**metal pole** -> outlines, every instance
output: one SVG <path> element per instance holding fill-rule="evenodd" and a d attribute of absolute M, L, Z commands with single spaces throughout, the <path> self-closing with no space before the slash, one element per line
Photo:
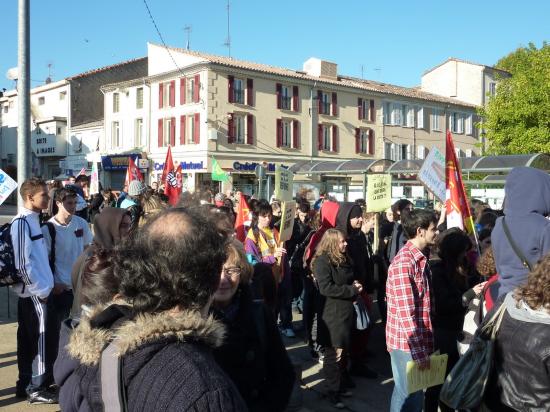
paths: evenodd
<path fill-rule="evenodd" d="M 30 175 L 30 75 L 30 31 L 29 16 L 30 0 L 19 0 L 18 19 L 18 79 L 17 83 L 18 95 L 18 112 L 19 118 L 18 123 L 17 180 L 20 186 Z M 19 195 L 18 200 L 19 210 L 23 205 L 23 200 Z"/>

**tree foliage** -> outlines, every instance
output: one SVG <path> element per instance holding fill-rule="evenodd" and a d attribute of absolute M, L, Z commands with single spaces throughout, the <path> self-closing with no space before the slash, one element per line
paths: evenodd
<path fill-rule="evenodd" d="M 485 107 L 480 110 L 480 114 L 484 118 L 484 122 L 481 126 L 486 132 L 489 153 L 497 154 L 550 153 L 550 47 L 545 41 L 539 50 L 532 42 L 526 47 L 522 47 L 504 57 L 497 62 L 496 67 L 510 72 L 512 76 L 508 78 L 502 78 L 498 84 L 496 96 L 491 97 Z"/>

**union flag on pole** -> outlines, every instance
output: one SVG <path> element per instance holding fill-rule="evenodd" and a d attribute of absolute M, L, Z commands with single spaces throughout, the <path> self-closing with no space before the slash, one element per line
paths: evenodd
<path fill-rule="evenodd" d="M 463 184 L 460 166 L 457 158 L 451 133 L 448 129 L 446 139 L 446 157 L 445 161 L 446 187 L 446 203 L 445 201 L 446 210 L 447 228 L 457 227 L 473 235 L 474 229 L 473 220 L 468 200 Z"/>
<path fill-rule="evenodd" d="M 171 152 L 171 148 L 169 145 L 168 148 L 162 175 L 161 180 L 164 184 L 164 194 L 168 197 L 169 201 L 168 201 L 171 206 L 176 204 L 182 191 L 182 181 L 181 164 L 176 169 L 174 165 Z"/>
<path fill-rule="evenodd" d="M 139 169 L 136 165 L 132 157 L 128 157 L 128 164 L 127 171 L 125 179 L 125 185 L 129 185 L 130 181 L 136 180 L 143 181 L 143 177 Z"/>
<path fill-rule="evenodd" d="M 250 226 L 250 210 L 245 198 L 241 192 L 240 195 L 237 210 L 237 214 L 235 224 L 236 238 L 244 243 L 247 234 L 246 231 L 246 225 Z"/>

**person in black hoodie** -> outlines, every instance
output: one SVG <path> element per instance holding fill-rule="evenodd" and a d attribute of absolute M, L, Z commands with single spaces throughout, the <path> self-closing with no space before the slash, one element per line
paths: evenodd
<path fill-rule="evenodd" d="M 354 280 L 365 286 L 362 293 L 367 295 L 367 290 L 372 290 L 373 279 L 369 279 L 368 266 L 369 268 L 369 257 L 366 252 L 367 246 L 367 241 L 361 230 L 363 222 L 363 212 L 360 206 L 351 202 L 340 202 L 338 212 L 336 219 L 336 228 L 342 231 L 346 237 L 347 246 L 346 251 L 351 260 L 354 276 Z M 366 366 L 364 362 L 366 355 L 366 349 L 369 330 L 360 331 L 353 328 L 352 333 L 350 355 L 351 364 L 349 370 L 351 375 L 359 376 L 373 379 L 377 377 L 377 373 Z M 344 375 L 344 379 L 348 380 L 350 387 L 354 385 L 348 377 Z M 364 297 L 368 300 L 368 296 Z"/>
<path fill-rule="evenodd" d="M 272 313 L 262 301 L 253 301 L 249 282 L 253 269 L 247 260 L 243 245 L 236 239 L 227 244 L 227 258 L 220 275 L 220 283 L 214 297 L 211 313 L 226 326 L 227 332 L 226 337 L 222 345 L 214 349 L 214 356 L 217 362 L 233 381 L 247 405 L 250 411 L 264 412 L 281 412 L 286 408 L 295 380 L 295 374 L 279 333 Z"/>

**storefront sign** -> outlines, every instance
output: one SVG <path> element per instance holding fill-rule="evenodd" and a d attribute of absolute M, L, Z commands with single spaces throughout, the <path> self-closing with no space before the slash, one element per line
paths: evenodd
<path fill-rule="evenodd" d="M 104 171 L 115 171 L 126 170 L 128 166 L 129 157 L 136 158 L 141 158 L 141 154 L 137 154 L 133 154 L 115 155 L 105 156 L 101 156 L 101 160 L 102 166 Z"/>
<path fill-rule="evenodd" d="M 432 147 L 421 168 L 418 175 L 418 178 L 440 201 L 445 202 L 446 194 L 445 171 L 445 157 L 436 147 Z"/>
<path fill-rule="evenodd" d="M 291 238 L 293 230 L 295 216 L 296 214 L 296 201 L 286 201 L 282 203 L 282 211 L 280 229 L 280 241 L 283 242 Z"/>
<path fill-rule="evenodd" d="M 0 168 L 0 206 L 7 198 L 17 187 L 17 182 L 14 180 L 2 170 Z"/>
<path fill-rule="evenodd" d="M 258 165 L 263 166 L 267 169 L 267 172 L 271 172 L 271 173 L 275 172 L 276 168 L 276 164 L 274 163 L 269 163 L 247 162 L 243 163 L 236 161 L 233 164 L 233 170 L 238 171 L 255 172 L 255 170 Z M 283 165 L 280 166 L 287 169 L 287 166 Z"/>
<path fill-rule="evenodd" d="M 288 169 L 277 166 L 275 172 L 275 198 L 284 201 L 288 201 L 292 200 L 293 193 L 293 173 Z"/>
<path fill-rule="evenodd" d="M 377 174 L 368 176 L 367 191 L 367 212 L 378 212 L 383 211 L 390 207 L 392 199 L 391 194 L 391 175 L 387 174 Z"/>
<path fill-rule="evenodd" d="M 33 134 L 31 141 L 32 150 L 34 154 L 38 157 L 53 156 L 61 156 L 65 155 L 66 146 L 62 136 L 59 136 L 51 134 L 43 134 L 35 135 Z"/>
<path fill-rule="evenodd" d="M 185 162 L 187 161 L 179 162 L 179 164 L 176 160 L 174 163 L 177 168 L 177 164 L 181 165 L 181 169 L 184 170 L 202 170 L 207 169 L 204 167 L 204 163 L 203 161 L 197 162 Z M 162 171 L 164 167 L 164 162 L 162 163 L 156 163 L 155 161 L 154 166 L 154 170 L 157 171 Z"/>

